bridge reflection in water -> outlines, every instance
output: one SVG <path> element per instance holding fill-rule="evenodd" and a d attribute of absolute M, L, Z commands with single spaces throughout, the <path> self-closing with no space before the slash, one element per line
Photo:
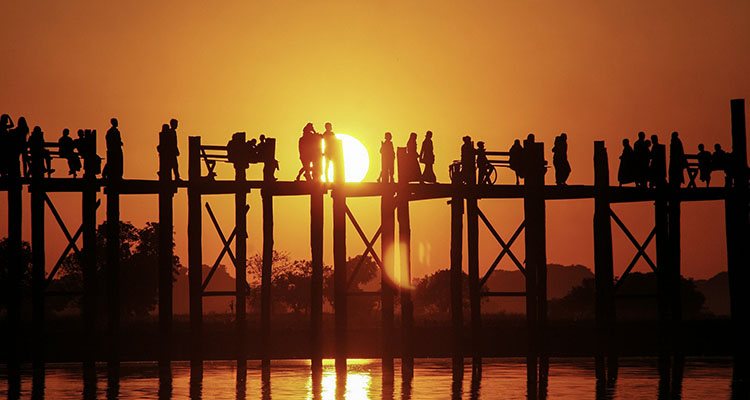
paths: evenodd
<path fill-rule="evenodd" d="M 670 399 L 677 398 L 708 398 L 735 399 L 748 398 L 747 385 L 734 379 L 731 359 L 689 359 L 682 365 L 672 365 L 671 375 L 660 374 L 659 361 L 652 358 L 622 359 L 616 373 L 605 382 L 595 380 L 595 363 L 591 358 L 551 359 L 548 379 L 541 379 L 538 386 L 528 385 L 524 358 L 484 359 L 481 369 L 473 368 L 470 362 L 453 366 L 450 359 L 415 360 L 413 377 L 409 374 L 402 376 L 400 365 L 397 360 L 394 373 L 384 373 L 379 359 L 351 359 L 345 374 L 337 374 L 333 360 L 324 360 L 322 368 L 312 371 L 308 360 L 275 360 L 269 368 L 263 368 L 260 362 L 251 362 L 244 369 L 233 361 L 206 361 L 201 369 L 191 369 L 189 362 L 174 362 L 170 371 L 160 371 L 156 363 L 122 363 L 118 376 L 108 380 L 105 364 L 98 364 L 96 374 L 83 374 L 80 364 L 49 364 L 41 380 L 29 367 L 23 370 L 20 388 L 0 387 L 0 396 L 9 398 L 62 399 L 96 398 L 117 399 L 311 399 L 495 399 L 593 399 L 636 398 Z"/>

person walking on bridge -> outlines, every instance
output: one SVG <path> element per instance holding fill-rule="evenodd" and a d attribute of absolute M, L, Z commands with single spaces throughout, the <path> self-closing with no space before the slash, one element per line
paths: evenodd
<path fill-rule="evenodd" d="M 432 139 L 433 133 L 428 130 L 422 143 L 419 155 L 419 161 L 425 165 L 424 170 L 421 176 L 423 182 L 436 183 L 436 178 L 433 167 L 435 160 L 434 149 Z"/>

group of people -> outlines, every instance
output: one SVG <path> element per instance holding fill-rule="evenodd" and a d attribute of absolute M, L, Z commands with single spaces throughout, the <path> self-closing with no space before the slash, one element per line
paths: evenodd
<path fill-rule="evenodd" d="M 400 162 L 403 163 L 400 178 L 408 182 L 432 183 L 436 183 L 436 176 L 434 172 L 435 155 L 432 139 L 433 133 L 427 130 L 418 152 L 417 145 L 418 134 L 414 132 L 410 133 Z M 381 162 L 381 171 L 377 181 L 383 183 L 394 183 L 394 164 L 396 157 L 392 140 L 392 134 L 389 132 L 385 132 L 384 139 L 380 146 Z M 424 170 L 420 167 L 419 163 L 424 164 Z"/>
<path fill-rule="evenodd" d="M 304 127 L 302 131 L 302 135 L 299 139 L 298 144 L 299 155 L 302 166 L 299 170 L 297 175 L 294 181 L 299 181 L 303 176 L 306 181 L 315 181 L 326 180 L 329 176 L 329 170 L 332 165 L 332 161 L 338 157 L 339 146 L 330 122 L 325 123 L 325 131 L 321 133 L 316 132 L 313 124 L 309 122 Z"/>
<path fill-rule="evenodd" d="M 250 164 L 264 162 L 264 180 L 268 180 L 275 181 L 274 172 L 280 168 L 276 159 L 275 161 L 275 141 L 269 139 L 262 133 L 258 139 L 253 138 L 245 142 L 245 132 L 238 132 L 233 134 L 231 139 L 227 144 L 227 153 L 228 161 L 237 167 L 244 169 L 248 168 Z"/>
<path fill-rule="evenodd" d="M 631 146 L 629 139 L 622 139 L 623 150 L 620 156 L 620 163 L 618 171 L 618 181 L 620 185 L 635 183 L 636 187 L 657 187 L 668 182 L 672 185 L 678 187 L 685 183 L 684 170 L 689 168 L 688 157 L 685 153 L 683 145 L 678 132 L 672 132 L 669 146 L 670 156 L 668 168 L 666 160 L 666 146 L 659 143 L 657 134 L 651 135 L 650 140 L 646 138 L 645 132 L 640 131 L 636 142 Z M 718 142 L 714 147 L 714 154 L 706 150 L 703 144 L 698 144 L 698 153 L 692 158 L 696 158 L 700 181 L 705 182 L 706 186 L 710 186 L 711 172 L 719 170 L 724 171 L 729 175 L 730 171 L 729 154 L 722 149 Z"/>
<path fill-rule="evenodd" d="M 46 143 L 41 127 L 35 126 L 31 132 L 25 117 L 19 117 L 16 126 L 9 114 L 3 114 L 0 118 L 0 151 L 2 151 L 2 163 L 0 163 L 0 176 L 6 176 L 29 177 L 38 166 L 39 173 L 46 174 L 49 178 L 54 171 L 52 167 L 52 153 Z M 75 140 L 70 135 L 70 129 L 64 128 L 57 144 L 59 157 L 66 160 L 68 165 L 68 174 L 76 178 L 82 168 L 94 174 L 98 174 L 101 169 L 101 158 L 97 155 L 94 143 L 90 138 L 96 134 L 96 130 L 86 129 L 79 129 Z M 39 165 L 34 165 L 35 160 L 32 154 L 38 155 Z M 113 125 L 116 130 L 116 119 Z M 120 150 L 120 164 L 122 159 Z"/>

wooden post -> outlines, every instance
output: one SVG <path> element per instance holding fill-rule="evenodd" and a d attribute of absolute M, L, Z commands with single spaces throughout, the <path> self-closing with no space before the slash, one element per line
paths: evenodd
<path fill-rule="evenodd" d="M 107 289 L 106 294 L 108 310 L 107 330 L 108 342 L 108 369 L 111 374 L 116 376 L 119 368 L 120 292 L 120 197 L 120 179 L 110 178 L 107 184 L 106 193 L 107 198 L 106 221 L 106 265 Z"/>
<path fill-rule="evenodd" d="M 310 234 L 311 242 L 311 266 L 312 270 L 311 285 L 311 358 L 312 370 L 322 369 L 322 324 L 323 302 L 323 237 L 324 211 L 323 186 L 318 182 L 314 182 L 310 198 L 311 228 Z"/>
<path fill-rule="evenodd" d="M 274 222 L 273 197 L 268 187 L 261 191 L 262 198 L 263 220 L 263 253 L 261 279 L 261 332 L 262 354 L 262 362 L 264 367 L 270 367 L 270 356 L 271 318 L 272 306 L 271 297 L 272 267 L 274 243 Z M 272 181 L 265 181 L 266 185 L 273 185 Z"/>
<path fill-rule="evenodd" d="M 482 347 L 481 295 L 480 279 L 479 274 L 479 233 L 478 222 L 479 216 L 478 201 L 476 193 L 476 172 L 474 167 L 474 171 L 463 171 L 465 177 L 468 172 L 470 178 L 466 180 L 466 202 L 468 269 L 471 324 L 471 331 L 472 363 L 475 367 L 481 365 Z"/>
<path fill-rule="evenodd" d="M 669 313 L 671 317 L 669 330 L 675 356 L 681 356 L 682 352 L 682 310 L 681 283 L 681 203 L 676 190 L 669 188 L 668 208 L 667 212 L 668 216 L 669 261 L 667 275 L 669 290 Z"/>
<path fill-rule="evenodd" d="M 247 280 L 246 276 L 247 262 L 247 240 L 248 236 L 246 215 L 247 199 L 246 176 L 246 169 L 244 165 L 235 164 L 235 183 L 236 187 L 235 198 L 235 228 L 237 233 L 235 243 L 235 310 L 236 314 L 235 318 L 236 328 L 236 354 L 238 362 L 244 365 L 247 359 L 246 350 L 246 294 Z M 245 138 L 245 134 L 241 132 L 241 139 L 244 143 Z M 263 269 L 265 269 L 265 257 L 263 263 Z"/>
<path fill-rule="evenodd" d="M 22 256 L 22 215 L 23 211 L 22 198 L 22 184 L 20 178 L 20 165 L 16 156 L 9 172 L 8 181 L 8 245 L 9 249 L 8 270 L 8 305 L 7 320 L 9 327 L 8 358 L 9 387 L 11 381 L 15 381 L 20 392 L 21 378 L 20 373 L 21 361 L 19 341 L 21 337 L 22 277 L 27 266 Z M 36 345 L 43 345 L 40 340 Z"/>
<path fill-rule="evenodd" d="M 169 158 L 159 153 L 159 192 L 158 196 L 159 228 L 158 269 L 159 299 L 159 335 L 160 343 L 159 366 L 162 370 L 169 366 L 172 356 L 173 294 L 173 239 L 173 198 L 175 191 Z M 166 148 L 169 134 L 162 132 L 159 136 L 159 148 Z"/>
<path fill-rule="evenodd" d="M 400 185 L 397 198 L 398 204 L 397 211 L 400 253 L 400 281 L 401 322 L 402 342 L 401 348 L 402 356 L 402 373 L 404 376 L 411 377 L 413 373 L 413 348 L 414 344 L 413 331 L 413 307 L 411 279 L 411 236 L 409 202 L 409 188 L 407 183 L 399 181 Z"/>
<path fill-rule="evenodd" d="M 595 141 L 594 146 L 594 172 L 595 176 L 594 189 L 594 260 L 596 295 L 596 321 L 597 339 L 596 362 L 596 377 L 603 382 L 606 378 L 606 361 L 614 356 L 614 332 L 615 310 L 613 251 L 609 196 L 609 177 L 608 156 L 604 141 Z"/>
<path fill-rule="evenodd" d="M 83 241 L 82 256 L 83 287 L 82 312 L 84 323 L 84 336 L 87 344 L 84 359 L 84 369 L 94 370 L 95 352 L 97 340 L 96 327 L 96 306 L 97 302 L 96 261 L 96 196 L 99 189 L 96 179 L 96 172 L 92 167 L 84 169 L 83 179 L 85 183 L 82 193 L 82 237 Z M 96 135 L 93 131 L 89 136 L 85 137 L 92 152 L 96 150 Z M 84 166 L 93 164 L 93 159 L 87 163 L 85 159 Z"/>
<path fill-rule="evenodd" d="M 191 341 L 191 378 L 193 370 L 202 366 L 202 313 L 202 217 L 200 184 L 201 180 L 201 162 L 200 157 L 201 137 L 189 137 L 189 148 L 188 171 L 189 175 L 188 194 L 188 263 L 189 285 L 189 306 Z"/>
<path fill-rule="evenodd" d="M 750 252 L 747 247 L 750 240 L 750 224 L 748 220 L 748 177 L 746 125 L 745 114 L 745 99 L 732 99 L 731 105 L 732 153 L 733 186 L 729 190 L 725 203 L 727 252 L 727 258 L 729 279 L 730 305 L 732 321 L 735 363 L 735 368 L 738 378 L 746 380 L 750 377 L 750 346 L 747 341 L 750 336 L 750 315 L 747 306 L 749 300 L 746 285 L 749 279 L 747 267 L 750 263 Z"/>
<path fill-rule="evenodd" d="M 338 150 L 333 154 L 341 156 L 334 160 L 334 187 L 332 191 L 333 203 L 333 245 L 334 267 L 334 297 L 335 319 L 335 334 L 336 342 L 335 361 L 337 373 L 345 374 L 347 366 L 347 302 L 346 237 L 346 195 L 344 191 L 344 179 L 343 156 L 341 152 L 341 142 L 337 141 Z"/>
<path fill-rule="evenodd" d="M 524 146 L 525 155 L 528 164 L 524 184 L 525 193 L 524 197 L 525 231 L 527 320 L 529 344 L 527 363 L 527 377 L 530 382 L 538 382 L 537 356 L 545 356 L 544 337 L 546 326 L 546 240 L 544 186 L 544 176 L 546 169 L 544 158 L 544 148 L 542 143 L 531 142 L 525 141 Z"/>
<path fill-rule="evenodd" d="M 45 208 L 44 199 L 46 195 L 44 188 L 44 179 L 42 167 L 42 155 L 32 147 L 31 152 L 31 178 L 30 193 L 32 268 L 32 314 L 33 360 L 35 369 L 43 367 L 45 354 L 45 299 L 46 274 L 45 263 L 45 225 L 44 220 Z"/>
<path fill-rule="evenodd" d="M 382 342 L 383 347 L 382 358 L 383 371 L 388 372 L 388 376 L 393 373 L 394 363 L 394 288 L 395 258 L 394 239 L 395 233 L 394 208 L 394 196 L 393 185 L 384 185 L 381 201 L 381 253 L 382 259 L 381 282 L 381 308 Z"/>
<path fill-rule="evenodd" d="M 453 344 L 453 370 L 463 372 L 463 295 L 462 291 L 463 287 L 462 254 L 463 240 L 463 217 L 464 209 L 463 198 L 458 196 L 461 189 L 460 180 L 456 180 L 454 187 L 455 193 L 450 202 L 451 210 L 450 274 L 451 286 L 451 313 Z"/>

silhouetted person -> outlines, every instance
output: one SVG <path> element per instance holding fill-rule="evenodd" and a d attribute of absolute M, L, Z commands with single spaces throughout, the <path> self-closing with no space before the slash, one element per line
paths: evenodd
<path fill-rule="evenodd" d="M 27 141 L 30 130 L 26 121 L 25 117 L 19 117 L 16 126 L 11 132 L 11 142 L 13 146 L 12 152 L 13 156 L 13 160 L 17 160 L 20 155 L 21 161 L 21 170 L 24 177 L 29 177 L 29 168 L 30 162 L 28 152 L 28 146 Z"/>
<path fill-rule="evenodd" d="M 299 155 L 302 166 L 299 171 L 294 181 L 299 181 L 300 177 L 304 175 L 306 181 L 312 181 L 313 164 L 315 155 L 315 149 L 311 149 L 311 146 L 315 147 L 317 133 L 316 133 L 312 123 L 307 123 L 303 129 L 302 135 L 299 139 L 298 144 Z"/>
<path fill-rule="evenodd" d="M 236 169 L 246 169 L 249 167 L 250 159 L 250 155 L 247 151 L 246 143 L 242 132 L 235 132 L 227 144 L 227 153 L 228 161 L 233 164 Z"/>
<path fill-rule="evenodd" d="M 324 152 L 325 162 L 323 174 L 325 179 L 329 178 L 328 177 L 329 169 L 337 156 L 336 151 L 337 146 L 335 133 L 332 131 L 332 123 L 328 122 L 324 125 L 326 129 L 322 135 L 324 143 Z"/>
<path fill-rule="evenodd" d="M 476 157 L 476 164 L 478 179 L 478 184 L 493 184 L 490 177 L 492 167 L 486 155 L 485 143 L 482 141 L 477 142 L 477 147 L 475 151 Z"/>
<path fill-rule="evenodd" d="M 729 154 L 724 151 L 719 143 L 714 144 L 714 152 L 711 161 L 712 171 L 717 171 L 722 170 L 725 174 L 725 185 L 730 187 L 731 183 L 731 178 L 729 158 Z"/>
<path fill-rule="evenodd" d="M 430 131 L 426 131 L 425 138 L 422 143 L 419 155 L 419 161 L 425 165 L 424 170 L 422 173 L 422 181 L 432 183 L 436 182 L 436 178 L 433 167 L 435 160 L 434 149 L 432 139 L 433 133 Z"/>
<path fill-rule="evenodd" d="M 14 125 L 12 120 L 8 114 L 2 114 L 0 117 L 0 177 L 8 176 L 12 168 L 13 153 L 12 151 L 13 147 L 11 131 Z"/>
<path fill-rule="evenodd" d="M 470 136 L 463 136 L 463 143 L 461 147 L 461 169 L 464 183 L 469 184 L 476 184 L 476 165 L 475 158 L 476 156 L 474 146 Z"/>
<path fill-rule="evenodd" d="M 390 183 L 394 183 L 394 169 L 395 153 L 392 140 L 392 134 L 389 132 L 385 132 L 384 136 L 384 140 L 381 144 L 380 148 L 381 160 L 381 171 L 377 182 Z"/>
<path fill-rule="evenodd" d="M 321 179 L 326 180 L 328 176 L 324 176 L 324 172 L 323 170 L 324 164 L 323 143 L 324 139 L 322 134 L 315 132 L 311 136 L 309 149 L 311 153 L 312 161 L 312 177 L 313 181 L 317 181 Z"/>
<path fill-rule="evenodd" d="M 119 124 L 117 118 L 111 118 L 111 126 L 105 135 L 106 147 L 106 153 L 107 163 L 104 170 L 105 172 L 105 178 L 114 179 L 120 179 L 123 175 L 123 152 L 122 148 L 123 144 L 120 132 L 118 128 Z"/>
<path fill-rule="evenodd" d="M 164 133 L 164 126 L 162 127 L 164 140 L 162 142 L 157 148 L 160 157 L 165 157 L 165 161 L 166 171 L 160 171 L 160 174 L 167 174 L 167 176 L 171 178 L 172 172 L 174 172 L 174 180 L 181 180 L 179 175 L 178 160 L 179 153 L 178 146 L 177 135 L 178 119 L 171 119 L 166 131 Z"/>
<path fill-rule="evenodd" d="M 686 165 L 686 160 L 683 145 L 679 137 L 679 133 L 675 131 L 671 133 L 670 149 L 669 178 L 669 184 L 675 187 L 679 187 L 685 183 L 683 171 Z"/>
<path fill-rule="evenodd" d="M 422 177 L 421 167 L 419 165 L 419 154 L 417 150 L 417 135 L 415 132 L 411 132 L 406 144 L 406 159 L 407 165 L 403 166 L 407 168 L 407 176 L 409 177 L 408 181 L 416 181 L 423 182 Z"/>
<path fill-rule="evenodd" d="M 646 139 L 645 132 L 642 131 L 638 133 L 638 138 L 633 146 L 634 160 L 634 175 L 636 186 L 641 187 L 645 187 L 648 180 L 648 176 L 650 155 L 649 147 L 650 143 Z"/>
<path fill-rule="evenodd" d="M 623 139 L 622 143 L 623 145 L 623 149 L 619 158 L 620 162 L 618 170 L 618 180 L 620 187 L 621 185 L 631 183 L 635 181 L 635 161 L 633 149 L 630 144 L 629 139 Z"/>
<path fill-rule="evenodd" d="M 571 168 L 568 160 L 567 153 L 568 146 L 567 145 L 567 137 L 566 133 L 560 133 L 562 134 L 556 137 L 552 151 L 553 153 L 553 165 L 555 169 L 555 177 L 557 185 L 566 185 L 566 182 L 571 172 Z"/>
<path fill-rule="evenodd" d="M 704 144 L 698 144 L 698 152 L 697 156 L 699 173 L 699 178 L 701 181 L 706 183 L 706 187 L 710 186 L 711 175 L 712 169 L 712 157 L 710 152 L 706 150 Z"/>
<path fill-rule="evenodd" d="M 79 157 L 75 150 L 76 149 L 75 142 L 70 136 L 70 130 L 66 128 L 62 131 L 62 135 L 58 141 L 59 154 L 61 158 L 63 158 L 67 160 L 69 170 L 68 174 L 76 178 L 81 168 L 81 162 Z"/>
<path fill-rule="evenodd" d="M 32 168 L 39 168 L 38 170 L 42 173 L 46 173 L 49 178 L 54 171 L 51 167 L 51 156 L 49 151 L 45 147 L 45 142 L 43 132 L 39 126 L 35 126 L 28 141 L 28 145 L 31 153 L 36 155 L 37 158 L 32 157 Z M 45 164 L 39 166 L 33 165 L 38 159 Z"/>
<path fill-rule="evenodd" d="M 511 170 L 515 172 L 516 178 L 516 185 L 520 185 L 519 178 L 523 178 L 522 164 L 523 164 L 522 157 L 523 159 L 523 147 L 519 139 L 515 139 L 513 144 L 509 150 L 509 166 Z"/>
<path fill-rule="evenodd" d="M 649 175 L 649 181 L 650 187 L 659 187 L 666 182 L 666 177 L 667 173 L 666 168 L 666 151 L 664 146 L 659 143 L 657 135 L 652 135 L 651 140 L 652 146 L 650 154 Z"/>
<path fill-rule="evenodd" d="M 264 166 L 263 173 L 264 181 L 276 181 L 274 174 L 279 168 L 278 162 L 275 158 L 275 154 L 274 144 L 266 138 L 264 134 L 259 135 L 259 142 L 256 149 L 257 151 L 259 160 L 263 162 Z"/>

